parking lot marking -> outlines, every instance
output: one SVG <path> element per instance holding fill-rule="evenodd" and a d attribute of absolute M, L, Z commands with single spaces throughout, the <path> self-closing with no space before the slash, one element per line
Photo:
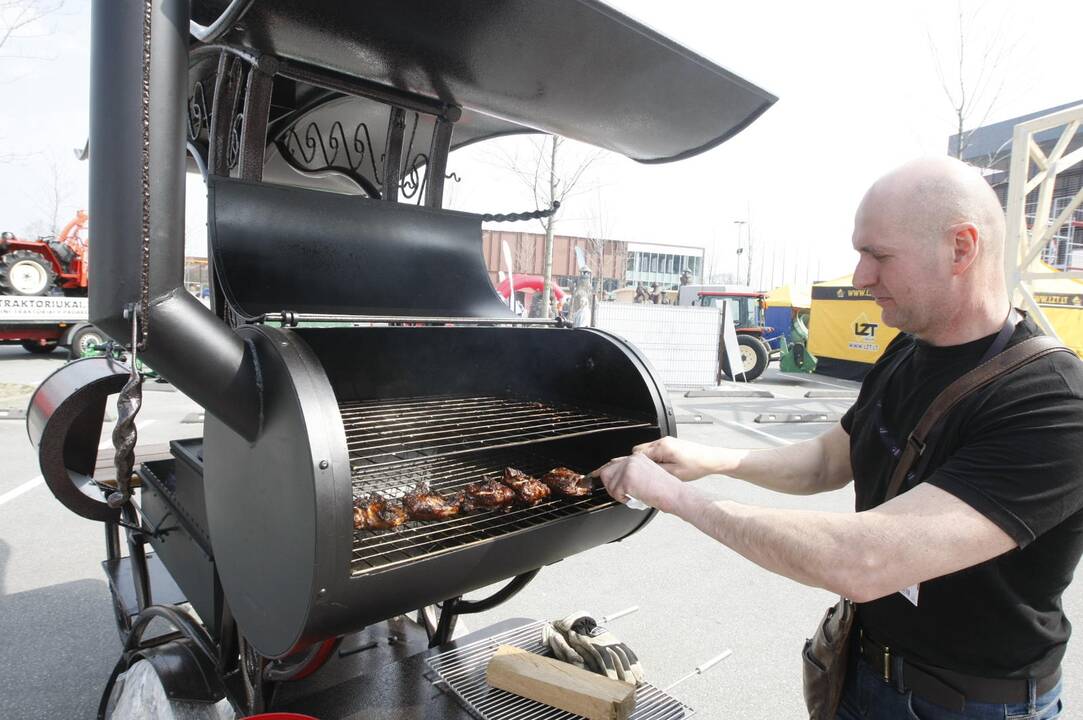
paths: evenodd
<path fill-rule="evenodd" d="M 810 377 L 802 377 L 801 380 L 807 382 L 811 382 L 838 389 L 856 391 L 857 388 L 851 386 L 847 386 L 834 383 Z"/>
<path fill-rule="evenodd" d="M 111 434 L 110 432 L 97 448 L 100 450 L 108 449 L 113 447 Z M 141 431 L 148 427 L 156 421 L 155 419 L 150 419 L 136 423 L 137 429 Z"/>
<path fill-rule="evenodd" d="M 44 482 L 43 477 L 39 475 L 31 480 L 7 492 L 0 496 L 0 506 L 33 489 Z"/>
<path fill-rule="evenodd" d="M 746 431 L 761 436 L 774 444 L 782 446 L 793 444 L 794 441 L 786 440 L 778 437 L 772 434 L 743 424 L 738 422 L 720 419 L 717 419 L 717 422 L 742 431 Z"/>

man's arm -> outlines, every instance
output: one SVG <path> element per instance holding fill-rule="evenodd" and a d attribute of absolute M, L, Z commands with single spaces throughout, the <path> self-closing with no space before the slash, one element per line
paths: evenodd
<path fill-rule="evenodd" d="M 825 588 L 859 602 L 873 600 L 923 581 L 981 563 L 1015 548 L 1016 544 L 1001 528 L 955 496 L 926 482 L 874 509 L 854 514 L 765 508 L 712 500 L 698 489 L 675 478 L 642 455 L 614 460 L 600 474 L 611 496 L 624 501 L 629 494 L 665 512 L 675 514 L 738 553 L 769 570 L 808 585 Z"/>
<path fill-rule="evenodd" d="M 799 443 L 782 447 L 756 450 L 740 450 L 712 447 L 669 437 L 634 447 L 633 453 L 642 453 L 671 474 L 683 480 L 693 480 L 711 474 L 720 474 L 742 479 L 765 488 L 785 493 L 806 495 L 842 488 L 853 479 L 849 451 L 849 436 L 837 422 L 826 432 L 815 438 Z"/>

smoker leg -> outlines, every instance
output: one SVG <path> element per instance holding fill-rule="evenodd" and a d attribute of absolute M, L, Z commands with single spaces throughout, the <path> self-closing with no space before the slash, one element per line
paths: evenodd
<path fill-rule="evenodd" d="M 141 532 L 128 528 L 126 531 L 134 585 L 137 601 L 137 606 L 140 612 L 153 604 L 151 595 L 149 571 L 147 565 L 145 550 L 146 541 L 145 536 Z M 130 500 L 121 508 L 123 517 L 130 526 L 138 527 L 139 521 L 138 516 Z"/>
<path fill-rule="evenodd" d="M 264 682 L 264 671 L 267 661 L 249 645 L 242 634 L 239 638 L 240 654 L 240 666 L 246 706 L 246 714 L 258 714 L 264 712 L 269 705 L 273 695 L 274 684 Z"/>
<path fill-rule="evenodd" d="M 132 627 L 131 619 L 119 595 L 115 591 L 112 595 L 112 603 L 119 636 L 122 644 L 126 643 Z M 121 555 L 121 549 L 119 533 L 119 526 L 114 522 L 106 522 L 104 525 L 107 560 L 112 561 L 120 560 Z"/>
<path fill-rule="evenodd" d="M 461 596 L 450 599 L 441 604 L 426 607 L 418 611 L 418 622 L 424 625 L 430 639 L 429 647 L 433 648 L 451 641 L 458 615 L 483 612 L 493 608 L 511 598 L 526 586 L 539 572 L 539 568 L 517 576 L 491 595 L 480 600 L 474 601 L 463 600 Z M 437 610 L 439 615 L 437 620 Z"/>
<path fill-rule="evenodd" d="M 418 610 L 417 621 L 424 628 L 429 639 L 429 647 L 433 648 L 448 642 L 454 633 L 459 613 L 455 608 L 456 603 L 462 598 L 456 597 L 449 600 L 422 608 Z"/>

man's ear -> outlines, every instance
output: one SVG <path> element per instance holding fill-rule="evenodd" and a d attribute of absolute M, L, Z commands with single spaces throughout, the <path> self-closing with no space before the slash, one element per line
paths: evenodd
<path fill-rule="evenodd" d="M 962 275 L 977 258 L 981 248 L 980 234 L 976 225 L 968 221 L 951 226 L 948 230 L 952 245 L 952 275 Z"/>

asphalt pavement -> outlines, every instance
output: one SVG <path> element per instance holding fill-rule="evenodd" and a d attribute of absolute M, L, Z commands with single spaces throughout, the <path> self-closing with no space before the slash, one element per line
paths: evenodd
<path fill-rule="evenodd" d="M 696 710 L 697 717 L 772 720 L 803 717 L 799 655 L 803 641 L 834 597 L 764 571 L 672 516 L 659 516 L 647 528 L 622 542 L 596 548 L 547 567 L 520 594 L 491 611 L 462 619 L 460 633 L 513 617 L 554 618 L 582 608 L 603 617 L 635 606 L 639 610 L 609 623 L 610 628 L 638 653 L 650 681 L 663 688 L 728 649 L 733 654 L 702 675 L 694 675 L 670 691 Z M 7 718 L 93 718 L 101 690 L 120 651 L 107 586 L 100 565 L 104 555 L 102 527 L 64 510 L 44 485 L 22 419 L 0 419 L 0 668 L 0 716 Z M 679 418 L 693 422 L 679 425 L 679 436 L 702 442 L 748 448 L 779 446 L 813 436 L 830 426 L 824 422 L 756 423 L 757 415 L 839 416 L 848 408 L 857 384 L 827 378 L 778 374 L 773 367 L 751 388 L 770 391 L 773 397 L 685 398 L 682 391 L 670 394 Z M 200 408 L 177 391 L 149 385 L 139 423 L 141 448 L 201 434 L 202 426 L 181 421 Z M 779 495 L 727 478 L 709 477 L 697 483 L 708 492 L 742 502 L 780 508 L 805 508 L 839 512 L 852 511 L 853 493 L 848 489 L 809 498 Z M 17 347 L 0 347 L 0 417 L 5 406 L 17 407 L 27 391 L 63 363 L 64 357 L 33 357 Z M 1083 643 L 1076 640 L 1064 662 L 1066 695 L 1069 703 L 1083 685 Z M 1064 596 L 1069 618 L 1083 619 L 1083 583 L 1077 582 Z M 835 397 L 804 397 L 809 390 Z"/>

